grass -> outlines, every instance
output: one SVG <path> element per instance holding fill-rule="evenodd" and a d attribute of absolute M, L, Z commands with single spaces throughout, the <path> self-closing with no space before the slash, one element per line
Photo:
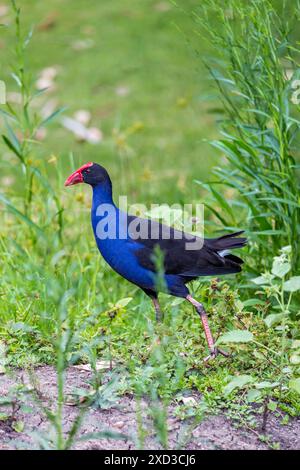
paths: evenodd
<path fill-rule="evenodd" d="M 202 362 L 206 354 L 205 339 L 196 312 L 185 302 L 161 295 L 165 322 L 156 326 L 151 304 L 144 294 L 111 271 L 99 255 L 93 239 L 89 215 L 91 195 L 85 185 L 67 190 L 63 188 L 63 180 L 79 163 L 94 160 L 108 167 L 115 183 L 116 195 L 126 193 L 132 202 L 196 202 L 205 194 L 192 180 L 207 180 L 212 165 L 220 158 L 201 139 L 213 139 L 217 133 L 209 112 L 212 105 L 204 97 L 211 92 L 206 70 L 194 52 L 198 39 L 191 31 L 196 28 L 191 16 L 164 2 L 84 2 L 54 1 L 49 4 L 28 1 L 22 9 L 22 31 L 26 32 L 31 23 L 36 23 L 35 32 L 23 56 L 23 50 L 17 61 L 13 53 L 16 43 L 11 12 L 7 16 L 11 26 L 2 30 L 5 49 L 1 59 L 8 91 L 18 91 L 17 85 L 10 77 L 9 63 L 23 73 L 20 65 L 25 57 L 24 80 L 35 79 L 39 71 L 48 66 L 59 65 L 55 91 L 42 94 L 29 108 L 13 104 L 19 124 L 9 121 L 11 128 L 3 127 L 3 133 L 20 146 L 25 164 L 12 148 L 3 143 L 1 149 L 2 182 L 6 191 L 1 191 L 3 223 L 0 234 L 1 272 L 0 366 L 5 369 L 55 363 L 57 369 L 59 398 L 55 415 L 49 417 L 56 431 L 55 448 L 64 448 L 73 442 L 77 429 L 66 441 L 62 434 L 63 372 L 68 365 L 80 362 L 95 364 L 97 359 L 118 363 L 108 375 L 113 395 L 134 392 L 138 399 L 148 395 L 155 430 L 160 444 L 167 448 L 166 410 L 169 402 L 195 390 L 202 394 L 203 399 L 195 411 L 178 405 L 178 416 L 194 415 L 201 420 L 205 408 L 211 413 L 225 409 L 247 421 L 253 401 L 261 411 L 275 399 L 279 409 L 294 415 L 299 414 L 299 396 L 295 388 L 288 388 L 289 380 L 296 380 L 299 374 L 298 353 L 297 301 L 290 303 L 283 288 L 277 292 L 277 284 L 258 289 L 252 284 L 247 262 L 244 276 L 227 277 L 226 282 L 207 279 L 192 284 L 192 291 L 207 306 L 213 335 L 226 343 L 224 332 L 246 330 L 255 338 L 239 343 L 236 337 L 228 343 L 233 355 L 230 361 L 220 357 L 208 367 Z M 67 116 L 79 109 L 91 110 L 93 125 L 101 127 L 104 138 L 99 145 L 76 142 L 70 133 L 61 126 L 59 116 L 48 124 L 46 139 L 38 141 L 30 129 L 44 102 L 57 97 L 57 106 L 67 106 Z M 101 407 L 106 406 L 105 384 L 94 373 L 95 402 Z M 271 327 L 266 318 L 291 308 L 289 319 Z M 92 48 L 73 51 L 72 42 L 92 38 Z M 138 415 L 139 446 L 143 447 L 144 436 L 141 419 Z M 274 250 L 268 254 L 266 265 L 271 269 L 274 257 L 280 254 Z M 178 4 L 190 12 L 197 3 L 192 1 Z M 280 386 L 261 386 L 262 382 L 273 384 L 280 370 Z M 118 96 L 116 89 L 121 86 L 128 90 L 128 96 Z M 29 188 L 30 204 L 24 204 L 24 188 Z M 251 244 L 252 264 L 260 259 Z M 201 43 L 201 57 L 212 50 Z M 208 220 L 208 231 L 212 230 L 218 219 Z M 242 214 L 236 204 L 232 209 L 238 218 Z M 32 178 L 26 179 L 26 170 Z"/>

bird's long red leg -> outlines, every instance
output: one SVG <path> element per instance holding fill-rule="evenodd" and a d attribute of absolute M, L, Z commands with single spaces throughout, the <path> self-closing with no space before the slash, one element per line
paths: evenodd
<path fill-rule="evenodd" d="M 202 304 L 196 300 L 190 295 L 187 295 L 186 300 L 188 300 L 195 308 L 200 317 L 204 330 L 210 353 L 210 355 L 204 359 L 206 361 L 210 359 L 215 358 L 219 353 L 226 357 L 230 356 L 229 355 L 228 353 L 215 347 L 214 341 L 209 327 L 207 315 L 204 308 Z"/>
<path fill-rule="evenodd" d="M 162 321 L 162 314 L 159 303 L 158 299 L 155 297 L 151 297 L 154 307 L 156 316 L 156 320 L 158 323 Z"/>

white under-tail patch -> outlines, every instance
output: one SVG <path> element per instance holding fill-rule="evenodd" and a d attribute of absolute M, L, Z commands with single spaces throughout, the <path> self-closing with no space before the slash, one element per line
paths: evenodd
<path fill-rule="evenodd" d="M 218 253 L 221 257 L 225 257 L 226 255 L 230 254 L 230 251 L 228 250 L 221 250 L 223 251 L 218 251 Z"/>

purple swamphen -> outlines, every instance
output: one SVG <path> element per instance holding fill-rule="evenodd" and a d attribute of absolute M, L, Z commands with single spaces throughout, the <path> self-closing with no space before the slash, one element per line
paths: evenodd
<path fill-rule="evenodd" d="M 240 272 L 243 261 L 238 257 L 231 254 L 228 250 L 243 247 L 246 243 L 246 238 L 238 237 L 243 232 L 239 232 L 212 239 L 204 239 L 179 231 L 155 221 L 132 216 L 121 210 L 115 205 L 113 201 L 111 180 L 106 170 L 97 163 L 87 163 L 70 175 L 65 182 L 65 187 L 83 182 L 91 185 L 93 192 L 91 219 L 96 242 L 99 250 L 105 260 L 116 272 L 129 281 L 141 288 L 153 301 L 157 319 L 161 316 L 158 300 L 158 292 L 163 289 L 158 286 L 154 256 L 157 244 L 163 254 L 163 265 L 164 291 L 173 296 L 184 298 L 194 306 L 201 319 L 208 345 L 210 354 L 206 359 L 213 358 L 219 353 L 227 357 L 228 354 L 216 347 L 209 327 L 206 313 L 203 305 L 191 296 L 186 285 L 190 281 L 202 276 L 221 275 Z M 197 249 L 187 249 L 187 243 L 199 244 Z"/>

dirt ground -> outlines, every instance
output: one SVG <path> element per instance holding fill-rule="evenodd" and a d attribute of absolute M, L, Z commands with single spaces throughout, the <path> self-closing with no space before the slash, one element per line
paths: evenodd
<path fill-rule="evenodd" d="M 174 416 L 174 405 L 169 408 L 168 426 L 169 430 L 169 449 L 177 449 L 183 435 L 187 436 L 186 443 L 178 448 L 193 450 L 200 449 L 268 449 L 272 447 L 283 449 L 300 449 L 300 419 L 291 419 L 287 425 L 281 425 L 281 419 L 273 414 L 269 415 L 265 432 L 247 427 L 236 427 L 230 419 L 224 415 L 206 417 L 197 425 L 192 426 L 192 421 L 183 421 Z M 74 445 L 73 449 L 136 449 L 137 436 L 136 415 L 136 403 L 133 397 L 128 396 L 120 398 L 113 408 L 107 410 L 91 407 L 86 411 L 79 433 L 81 437 L 88 433 L 94 433 L 108 429 L 127 435 L 128 439 L 99 439 L 83 441 Z M 0 449 L 29 448 L 38 448 L 36 436 L 43 434 L 49 435 L 49 424 L 40 406 L 27 397 L 33 410 L 17 409 L 14 421 L 0 417 Z M 52 403 L 56 396 L 56 372 L 50 365 L 35 369 L 35 388 L 42 391 L 39 399 L 47 406 Z M 75 388 L 88 389 L 88 380 L 91 373 L 71 366 L 67 372 L 65 393 L 69 396 Z M 30 384 L 27 374 L 18 370 L 13 377 L 5 374 L 0 375 L 0 395 L 1 399 L 8 396 L 13 386 L 24 382 Z M 141 405 L 145 415 L 143 425 L 147 432 L 147 436 L 145 440 L 145 448 L 154 450 L 160 447 L 153 433 L 153 428 L 150 421 L 145 412 L 149 404 L 145 400 Z M 64 405 L 64 431 L 68 432 L 78 413 L 78 407 L 71 402 Z M 21 423 L 16 433 L 16 422 Z M 5 410 L 1 406 L 0 413 L 4 414 Z M 188 433 L 182 432 L 189 429 Z"/>

